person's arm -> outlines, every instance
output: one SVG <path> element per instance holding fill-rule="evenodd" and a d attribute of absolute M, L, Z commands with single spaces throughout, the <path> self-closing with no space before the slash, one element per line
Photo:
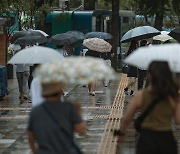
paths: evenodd
<path fill-rule="evenodd" d="M 175 113 L 175 117 L 174 120 L 175 118 L 175 123 L 178 124 L 180 124 L 180 95 L 177 100 L 175 100 L 170 97 L 169 98 L 171 105 L 174 109 Z"/>
<path fill-rule="evenodd" d="M 86 133 L 86 126 L 85 122 L 82 122 L 75 124 L 74 127 L 75 132 L 79 133 L 81 135 L 85 135 Z"/>
<path fill-rule="evenodd" d="M 140 106 L 140 105 L 142 98 L 142 91 L 138 91 L 134 96 L 131 101 L 129 105 L 126 113 L 124 118 L 123 119 L 122 124 L 120 129 L 122 134 L 122 135 L 119 136 L 119 141 L 120 143 L 124 142 L 126 131 L 129 125 L 133 118 L 133 117 L 137 110 Z"/>
<path fill-rule="evenodd" d="M 29 144 L 31 148 L 33 154 L 35 154 L 36 150 L 35 142 L 35 138 L 33 132 L 32 131 L 28 131 L 28 138 Z"/>

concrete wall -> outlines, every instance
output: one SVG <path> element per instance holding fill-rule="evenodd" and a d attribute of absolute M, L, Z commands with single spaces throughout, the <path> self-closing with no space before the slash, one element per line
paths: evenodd
<path fill-rule="evenodd" d="M 6 65 L 7 62 L 6 57 L 6 53 L 7 55 L 6 50 L 6 33 L 4 30 L 2 35 L 1 33 L 0 36 L 0 65 Z"/>

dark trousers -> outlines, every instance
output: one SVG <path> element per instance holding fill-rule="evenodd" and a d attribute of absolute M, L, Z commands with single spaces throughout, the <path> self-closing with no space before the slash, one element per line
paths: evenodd
<path fill-rule="evenodd" d="M 171 131 L 164 132 L 150 131 L 146 130 L 142 130 L 140 134 L 140 136 L 138 140 L 136 154 L 178 154 L 177 149 L 176 141 L 175 140 Z"/>
<path fill-rule="evenodd" d="M 33 79 L 33 72 L 35 68 L 35 66 L 30 66 L 30 75 L 28 81 L 28 86 L 30 90 L 31 83 Z"/>
<path fill-rule="evenodd" d="M 138 90 L 142 88 L 143 88 L 143 86 L 146 76 L 146 72 L 147 71 L 143 70 L 138 69 Z"/>

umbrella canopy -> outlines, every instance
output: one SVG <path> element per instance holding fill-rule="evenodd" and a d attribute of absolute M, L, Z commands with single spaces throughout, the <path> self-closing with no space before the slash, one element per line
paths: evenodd
<path fill-rule="evenodd" d="M 180 42 L 180 28 L 176 28 L 172 30 L 169 34 L 169 36 L 173 37 L 175 39 L 179 42 Z"/>
<path fill-rule="evenodd" d="M 150 26 L 139 26 L 141 27 L 137 27 L 132 29 L 125 33 L 121 40 L 121 43 L 131 42 L 133 40 L 139 41 L 140 40 L 147 39 L 160 34 L 160 33 L 161 32 L 156 29 Z"/>
<path fill-rule="evenodd" d="M 149 65 L 152 61 L 166 61 L 168 62 L 170 67 L 173 72 L 180 72 L 180 44 L 172 43 L 168 44 L 158 45 L 151 45 L 146 47 L 142 47 L 137 49 L 124 60 L 125 63 L 132 65 L 144 70 L 147 70 Z"/>
<path fill-rule="evenodd" d="M 57 34 L 53 36 L 49 39 L 49 43 L 52 44 L 59 45 L 63 45 L 72 44 L 80 40 L 71 34 L 63 33 L 61 34 Z"/>
<path fill-rule="evenodd" d="M 29 31 L 39 32 L 46 37 L 50 36 L 49 35 L 43 31 L 41 30 L 32 30 L 32 29 Z"/>
<path fill-rule="evenodd" d="M 99 38 L 107 40 L 112 39 L 112 35 L 108 33 L 104 32 L 88 32 L 90 33 L 86 33 L 85 36 L 86 40 L 88 38 Z"/>
<path fill-rule="evenodd" d="M 61 60 L 65 58 L 60 54 L 60 53 L 53 49 L 44 47 L 36 46 L 28 48 L 27 48 L 20 51 L 11 58 L 8 63 L 11 64 L 39 64 L 46 63 L 55 59 Z"/>
<path fill-rule="evenodd" d="M 33 36 L 40 36 L 43 40 L 45 38 L 46 40 L 46 38 L 42 33 L 35 31 L 20 31 L 16 33 L 12 36 L 11 43 L 14 44 L 17 39 L 22 37 Z"/>
<path fill-rule="evenodd" d="M 28 45 L 32 45 L 38 43 L 40 44 L 43 43 L 47 42 L 47 38 L 45 37 L 29 35 L 29 36 L 22 37 L 17 39 L 14 43 L 14 44 L 25 45 L 25 46 Z"/>
<path fill-rule="evenodd" d="M 168 35 L 170 33 L 166 31 L 161 31 L 161 34 L 153 37 L 153 40 L 158 40 L 164 42 L 168 40 L 174 39 L 172 37 Z"/>
<path fill-rule="evenodd" d="M 68 57 L 66 58 L 62 61 L 53 61 L 49 63 L 47 63 L 43 65 L 38 69 L 37 68 L 36 75 L 38 76 L 42 83 L 44 83 L 57 82 L 83 84 L 81 85 L 87 84 L 97 79 L 100 80 L 105 78 L 106 77 L 110 77 L 108 78 L 113 79 L 115 74 L 112 68 L 106 64 L 104 60 L 98 58 L 86 57 L 79 57 L 76 56 L 72 57 Z"/>
<path fill-rule="evenodd" d="M 77 31 L 69 31 L 65 33 L 68 34 L 75 36 L 78 40 L 84 40 L 85 38 L 84 33 Z"/>
<path fill-rule="evenodd" d="M 98 38 L 88 38 L 90 39 L 86 39 L 83 41 L 83 45 L 89 49 L 94 51 L 101 52 L 110 52 L 112 47 L 109 43 L 102 39 Z"/>

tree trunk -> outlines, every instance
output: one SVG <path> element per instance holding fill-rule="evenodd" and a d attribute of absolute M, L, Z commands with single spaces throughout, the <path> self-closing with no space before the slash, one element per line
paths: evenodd
<path fill-rule="evenodd" d="M 119 25 L 120 27 L 119 18 L 119 0 L 112 0 L 112 14 L 111 29 L 111 33 L 113 37 L 111 41 L 112 46 L 112 50 L 114 53 L 114 57 L 112 59 L 112 66 L 116 71 L 117 69 L 117 48 L 119 45 Z"/>
<path fill-rule="evenodd" d="M 159 30 L 162 31 L 163 23 L 163 13 L 157 12 L 156 14 L 154 27 Z"/>

